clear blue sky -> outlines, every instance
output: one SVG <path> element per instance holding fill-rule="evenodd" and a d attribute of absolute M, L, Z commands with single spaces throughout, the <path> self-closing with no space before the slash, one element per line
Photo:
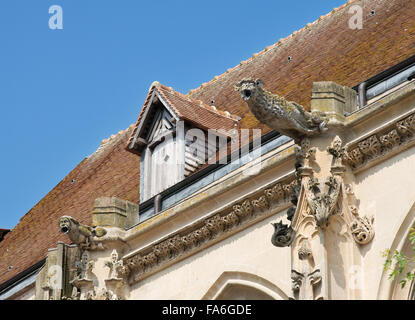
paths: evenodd
<path fill-rule="evenodd" d="M 126 128 L 136 120 L 150 84 L 156 80 L 183 93 L 195 88 L 277 41 L 343 4 L 347 0 L 300 0 L 290 1 L 264 0 L 154 1 L 122 0 L 1 0 L 0 5 L 0 151 L 0 228 L 13 228 L 24 215 L 81 161 L 96 150 L 102 140 Z M 63 10 L 63 30 L 50 30 L 48 23 L 50 15 L 48 10 L 51 5 L 60 5 Z"/>

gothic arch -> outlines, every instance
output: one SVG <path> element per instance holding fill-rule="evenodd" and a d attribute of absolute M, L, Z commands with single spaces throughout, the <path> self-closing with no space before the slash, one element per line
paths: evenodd
<path fill-rule="evenodd" d="M 390 248 L 391 251 L 397 250 L 401 252 L 406 251 L 409 246 L 409 241 L 408 239 L 410 231 L 410 228 L 415 226 L 415 202 L 414 202 L 405 218 L 401 224 L 395 237 Z M 389 280 L 389 271 L 383 270 L 378 291 L 377 296 L 378 299 L 386 300 L 390 300 L 394 298 L 396 291 L 400 286 L 399 282 L 396 278 L 394 281 Z M 409 299 L 411 294 L 409 290 L 413 291 L 413 284 L 407 284 L 406 294 L 399 294 L 403 297 L 399 297 L 396 299 Z"/>
<path fill-rule="evenodd" d="M 245 299 L 256 300 L 288 300 L 288 296 L 279 287 L 268 280 L 254 274 L 245 272 L 229 271 L 224 271 L 221 275 L 213 284 L 202 298 L 202 300 Z"/>

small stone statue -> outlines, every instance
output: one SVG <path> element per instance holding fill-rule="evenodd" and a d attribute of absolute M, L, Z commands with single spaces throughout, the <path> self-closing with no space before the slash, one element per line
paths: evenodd
<path fill-rule="evenodd" d="M 117 279 L 119 278 L 118 274 L 118 270 L 122 268 L 123 266 L 123 262 L 122 260 L 118 260 L 118 254 L 116 250 L 114 249 L 111 254 L 111 260 L 106 262 L 105 265 L 110 268 L 110 275 L 109 279 Z"/>

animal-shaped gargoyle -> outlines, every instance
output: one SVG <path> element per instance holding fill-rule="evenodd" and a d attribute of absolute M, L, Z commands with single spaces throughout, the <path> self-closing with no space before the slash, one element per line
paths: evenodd
<path fill-rule="evenodd" d="M 255 117 L 262 123 L 274 130 L 292 138 L 297 142 L 306 136 L 312 136 L 327 130 L 327 121 L 324 112 L 307 112 L 304 107 L 294 102 L 288 101 L 278 95 L 270 93 L 262 88 L 263 84 L 261 80 L 244 79 L 235 85 L 235 90 L 239 92 L 243 100 L 247 102 L 249 108 Z"/>
<path fill-rule="evenodd" d="M 81 247 L 81 249 L 89 249 L 93 244 L 92 237 L 102 237 L 107 233 L 105 229 L 101 227 L 91 227 L 84 225 L 80 224 L 77 220 L 69 216 L 62 216 L 59 220 L 59 227 L 61 232 L 68 235 L 71 241 Z"/>

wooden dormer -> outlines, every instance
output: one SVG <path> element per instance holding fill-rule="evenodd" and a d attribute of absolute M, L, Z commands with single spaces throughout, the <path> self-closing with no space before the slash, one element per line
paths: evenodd
<path fill-rule="evenodd" d="M 141 155 L 140 176 L 140 202 L 146 201 L 195 172 L 213 155 L 217 152 L 219 148 L 227 143 L 231 134 L 238 128 L 238 119 L 228 113 L 217 111 L 215 107 L 206 105 L 199 101 L 193 100 L 173 90 L 154 81 L 151 87 L 127 147 L 129 151 Z M 208 131 L 215 128 L 216 132 Z"/>

